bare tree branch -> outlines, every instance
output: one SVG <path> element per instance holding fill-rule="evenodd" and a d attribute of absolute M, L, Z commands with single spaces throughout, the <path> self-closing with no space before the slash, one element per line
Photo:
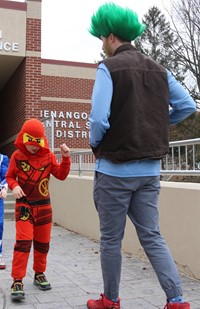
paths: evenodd
<path fill-rule="evenodd" d="M 172 9 L 170 13 L 168 9 L 168 13 L 171 18 L 172 29 L 175 36 L 177 36 L 179 43 L 182 47 L 182 51 L 179 50 L 179 46 L 172 46 L 173 51 L 179 59 L 181 65 L 185 67 L 188 72 L 186 76 L 192 76 L 192 78 L 186 78 L 183 82 L 187 89 L 188 89 L 195 100 L 200 100 L 200 0 L 172 0 L 171 3 Z"/>

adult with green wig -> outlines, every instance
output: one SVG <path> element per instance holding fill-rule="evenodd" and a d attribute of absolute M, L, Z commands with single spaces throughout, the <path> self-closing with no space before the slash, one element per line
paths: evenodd
<path fill-rule="evenodd" d="M 89 31 L 92 35 L 102 40 L 102 48 L 107 57 L 99 63 L 92 95 L 92 106 L 90 114 L 90 144 L 96 158 L 94 184 L 94 202 L 99 216 L 101 237 L 100 241 L 101 261 L 104 289 L 99 300 L 90 299 L 87 303 L 88 309 L 120 309 L 119 289 L 122 263 L 121 252 L 121 245 L 124 234 L 127 214 L 135 227 L 140 242 L 155 271 L 161 286 L 166 295 L 166 309 L 190 309 L 190 304 L 183 299 L 182 286 L 180 277 L 172 256 L 160 232 L 159 225 L 158 200 L 160 189 L 160 160 L 168 153 L 169 145 L 169 126 L 180 122 L 196 111 L 196 104 L 186 91 L 170 72 L 156 62 L 142 54 L 130 43 L 145 31 L 145 25 L 139 22 L 137 14 L 128 8 L 123 8 L 111 2 L 100 6 L 96 13 L 92 16 Z"/>

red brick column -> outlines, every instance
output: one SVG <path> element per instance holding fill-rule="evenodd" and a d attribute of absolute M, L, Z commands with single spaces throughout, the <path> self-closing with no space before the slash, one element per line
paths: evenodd
<path fill-rule="evenodd" d="M 41 105 L 41 0 L 27 0 L 27 15 L 26 28 L 27 32 L 26 39 L 26 51 L 25 88 L 26 89 L 25 96 L 25 118 L 28 119 L 34 117 L 38 118 L 40 113 Z"/>

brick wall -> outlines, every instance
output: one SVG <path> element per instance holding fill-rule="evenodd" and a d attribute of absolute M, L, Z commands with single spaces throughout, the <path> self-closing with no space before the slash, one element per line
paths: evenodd
<path fill-rule="evenodd" d="M 26 60 L 25 80 L 26 98 L 25 115 L 26 119 L 28 119 L 34 117 L 39 117 L 41 106 L 41 59 L 36 57 L 27 57 Z"/>
<path fill-rule="evenodd" d="M 26 98 L 25 115 L 26 119 L 34 117 L 38 118 L 40 113 L 41 105 L 41 19 L 33 18 L 27 18 L 26 25 L 26 50 L 28 55 L 29 55 L 26 59 L 26 66 L 25 75 L 26 85 L 25 83 L 26 91 Z M 38 54 L 38 57 L 34 56 Z"/>
<path fill-rule="evenodd" d="M 26 29 L 27 34 L 26 49 L 28 51 L 41 51 L 41 19 L 31 18 L 27 18 Z"/>
<path fill-rule="evenodd" d="M 89 143 L 89 128 L 88 119 L 91 106 L 91 98 L 94 81 L 90 79 L 74 78 L 54 76 L 42 76 L 42 97 L 51 98 L 51 101 L 49 100 L 42 101 L 41 107 L 42 111 L 49 111 L 49 116 L 51 112 L 56 112 L 54 115 L 55 122 L 54 123 L 55 134 L 54 138 L 55 144 L 55 148 L 59 147 L 61 143 L 66 142 L 70 148 L 80 149 L 85 148 L 90 148 Z M 67 100 L 62 100 L 63 97 Z"/>
<path fill-rule="evenodd" d="M 42 104 L 42 109 L 48 111 L 57 111 L 56 115 L 54 119 L 54 126 L 55 134 L 54 138 L 55 144 L 55 148 L 59 148 L 61 143 L 65 142 L 71 148 L 89 148 L 89 130 L 88 119 L 86 119 L 86 115 L 89 115 L 90 108 L 90 104 L 86 104 L 70 102 L 61 102 L 44 101 Z M 59 118 L 59 110 L 61 115 Z"/>
<path fill-rule="evenodd" d="M 77 78 L 73 78 L 54 76 L 42 76 L 42 96 L 51 97 L 72 98 L 87 99 L 91 99 L 92 88 L 95 80 Z"/>

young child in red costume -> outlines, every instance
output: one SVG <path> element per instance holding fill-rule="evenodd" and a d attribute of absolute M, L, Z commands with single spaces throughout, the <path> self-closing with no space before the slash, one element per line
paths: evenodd
<path fill-rule="evenodd" d="M 15 141 L 15 145 L 18 149 L 12 154 L 9 167 L 6 175 L 6 179 L 9 187 L 13 192 L 13 195 L 16 199 L 15 215 L 16 225 L 16 241 L 14 247 L 11 275 L 14 281 L 11 287 L 11 299 L 15 300 L 19 300 L 25 297 L 22 280 L 25 276 L 32 243 L 33 242 L 34 253 L 33 254 L 33 269 L 35 274 L 33 283 L 42 290 L 49 290 L 51 287 L 44 274 L 47 262 L 47 255 L 49 250 L 50 236 L 52 224 L 52 209 L 48 187 L 50 174 L 60 180 L 66 179 L 70 170 L 70 150 L 66 144 L 62 144 L 60 148 L 62 156 L 61 164 L 57 163 L 55 154 L 50 151 L 45 133 L 43 124 L 38 119 L 30 119 L 25 122 Z"/>

